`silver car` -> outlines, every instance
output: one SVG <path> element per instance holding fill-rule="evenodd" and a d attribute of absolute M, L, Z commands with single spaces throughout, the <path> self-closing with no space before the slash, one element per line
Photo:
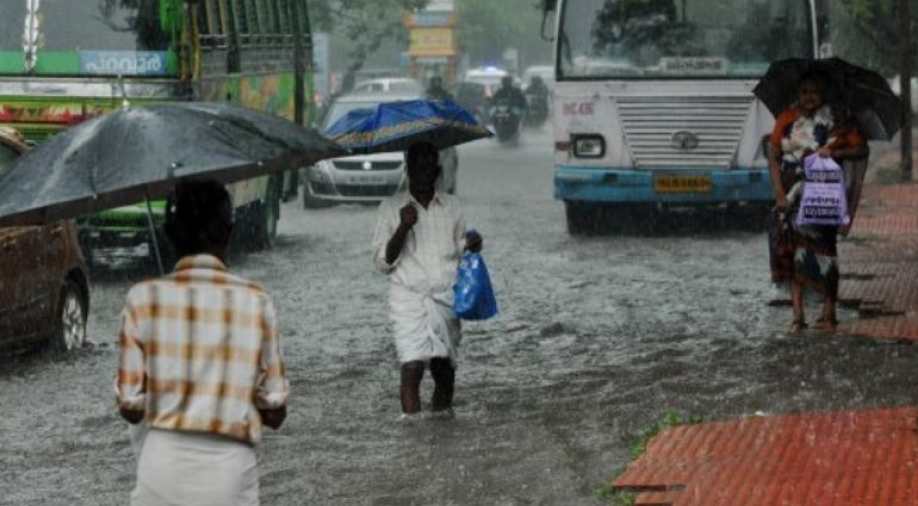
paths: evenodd
<path fill-rule="evenodd" d="M 303 204 L 305 208 L 321 207 L 336 203 L 350 202 L 377 203 L 404 188 L 406 184 L 404 152 L 352 156 L 322 161 L 306 169 L 304 179 Z M 423 97 L 415 95 L 383 94 L 354 94 L 340 97 L 331 104 L 321 123 L 321 130 L 325 129 L 352 110 L 374 107 L 383 102 L 418 99 Z M 455 194 L 457 177 L 458 155 L 453 147 L 440 152 L 440 161 L 443 171 L 438 187 L 442 191 Z"/>
<path fill-rule="evenodd" d="M 424 90 L 423 86 L 417 81 L 411 78 L 378 78 L 357 83 L 352 91 L 353 94 L 384 93 L 422 94 Z"/>

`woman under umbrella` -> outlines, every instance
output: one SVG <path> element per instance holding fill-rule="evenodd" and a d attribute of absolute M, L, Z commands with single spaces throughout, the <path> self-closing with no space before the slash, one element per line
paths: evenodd
<path fill-rule="evenodd" d="M 822 315 L 817 321 L 819 328 L 832 331 L 836 324 L 836 308 L 839 274 L 837 259 L 837 226 L 821 225 L 797 226 L 792 219 L 798 205 L 800 183 L 803 179 L 803 159 L 812 154 L 837 160 L 866 156 L 866 142 L 846 108 L 838 104 L 833 107 L 827 100 L 832 83 L 826 74 L 814 70 L 802 75 L 798 83 L 798 102 L 785 109 L 778 117 L 770 139 L 769 164 L 776 202 L 776 208 L 769 221 L 769 246 L 772 280 L 777 283 L 790 283 L 793 309 L 792 332 L 798 332 L 806 327 L 803 294 L 805 288 L 815 289 L 824 296 Z"/>

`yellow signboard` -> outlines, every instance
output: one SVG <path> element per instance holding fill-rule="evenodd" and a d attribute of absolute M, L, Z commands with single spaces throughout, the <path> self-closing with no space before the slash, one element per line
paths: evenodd
<path fill-rule="evenodd" d="M 412 56 L 452 56 L 456 54 L 455 34 L 452 28 L 442 27 L 417 27 L 410 30 L 410 43 L 409 54 Z"/>

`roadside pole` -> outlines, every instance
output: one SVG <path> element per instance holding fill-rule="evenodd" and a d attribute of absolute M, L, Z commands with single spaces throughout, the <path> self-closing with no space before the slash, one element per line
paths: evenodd
<path fill-rule="evenodd" d="M 912 103 L 911 88 L 912 66 L 911 41 L 912 37 L 911 28 L 910 0 L 898 0 L 898 20 L 900 64 L 900 85 L 902 104 L 901 115 L 902 119 L 901 136 L 901 158 L 902 180 L 909 183 L 912 179 L 912 168 L 913 164 L 912 149 L 913 142 L 912 135 Z"/>

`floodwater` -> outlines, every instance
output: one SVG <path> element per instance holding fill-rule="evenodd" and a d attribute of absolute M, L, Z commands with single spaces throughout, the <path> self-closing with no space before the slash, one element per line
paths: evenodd
<path fill-rule="evenodd" d="M 724 221 L 706 214 L 679 216 L 697 227 L 676 227 L 664 234 L 609 234 L 573 239 L 565 231 L 563 206 L 552 198 L 550 137 L 545 133 L 528 135 L 520 147 L 508 148 L 486 141 L 460 149 L 459 194 L 465 200 L 467 221 L 485 236 L 485 252 L 502 312 L 495 320 L 466 325 L 457 381 L 456 419 L 398 423 L 398 370 L 386 318 L 386 278 L 372 270 L 370 243 L 375 208 L 357 205 L 305 211 L 296 203 L 286 203 L 276 248 L 232 259 L 231 269 L 265 283 L 277 303 L 292 390 L 288 420 L 279 432 L 269 432 L 259 450 L 262 505 L 602 505 L 594 492 L 629 461 L 628 450 L 640 431 L 670 411 L 712 419 L 796 411 L 899 405 L 915 401 L 909 378 L 918 354 L 916 348 L 815 333 L 788 337 L 789 307 L 771 308 L 764 232 L 754 218 Z M 0 371 L 0 505 L 124 505 L 133 484 L 133 461 L 125 424 L 115 413 L 112 389 L 116 360 L 115 338 L 123 295 L 140 274 L 120 268 L 96 273 L 89 332 L 96 345 L 62 359 L 39 355 L 7 360 Z M 421 391 L 428 397 L 432 386 L 427 377 Z"/>

